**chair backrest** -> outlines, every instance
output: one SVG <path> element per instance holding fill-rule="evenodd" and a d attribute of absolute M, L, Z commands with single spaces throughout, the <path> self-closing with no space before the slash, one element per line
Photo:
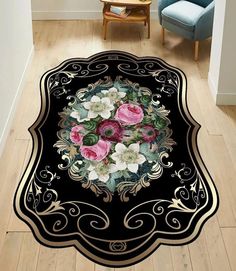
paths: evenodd
<path fill-rule="evenodd" d="M 187 0 L 189 1 L 196 4 L 201 6 L 205 8 L 205 7 L 209 5 L 213 0 Z"/>

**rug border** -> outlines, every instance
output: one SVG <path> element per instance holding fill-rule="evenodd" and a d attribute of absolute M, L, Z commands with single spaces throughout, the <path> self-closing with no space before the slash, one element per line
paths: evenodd
<path fill-rule="evenodd" d="M 32 149 L 29 161 L 18 186 L 14 198 L 14 209 L 17 217 L 25 222 L 30 228 L 37 241 L 43 245 L 54 248 L 63 248 L 73 246 L 77 248 L 84 256 L 97 263 L 105 266 L 114 267 L 124 267 L 135 264 L 145 259 L 151 254 L 162 244 L 172 246 L 188 244 L 194 241 L 199 235 L 203 226 L 208 219 L 215 214 L 219 205 L 219 196 L 214 183 L 206 167 L 200 154 L 197 142 L 198 133 L 201 126 L 192 116 L 188 108 L 187 101 L 187 80 L 183 71 L 169 64 L 160 58 L 152 56 L 138 57 L 130 53 L 116 50 L 111 50 L 107 51 L 103 51 L 86 58 L 71 58 L 64 61 L 56 67 L 45 72 L 41 78 L 40 83 L 41 107 L 37 119 L 29 129 L 33 143 Z M 59 69 L 67 63 L 74 61 L 74 60 L 87 62 L 97 58 L 99 56 L 110 54 L 118 54 L 116 53 L 131 57 L 132 59 L 139 60 L 146 59 L 159 61 L 167 67 L 178 72 L 180 74 L 182 81 L 182 87 L 181 98 L 178 92 L 178 104 L 182 97 L 182 105 L 185 113 L 189 121 L 184 120 L 188 123 L 191 122 L 194 126 L 193 132 L 191 136 L 193 149 L 198 165 L 196 165 L 194 160 L 192 160 L 196 168 L 199 169 L 198 164 L 202 173 L 203 173 L 212 193 L 213 201 L 211 209 L 200 218 L 197 222 L 195 229 L 191 235 L 186 238 L 178 240 L 158 239 L 143 253 L 128 260 L 116 262 L 111 261 L 95 256 L 83 247 L 80 244 L 77 240 L 52 242 L 47 240 L 42 237 L 35 223 L 22 212 L 20 208 L 20 197 L 22 190 L 26 183 L 28 175 L 31 171 L 36 159 L 38 150 L 36 145 L 38 142 L 37 134 L 35 130 L 44 124 L 40 122 L 44 116 L 45 118 L 46 104 L 42 102 L 45 100 L 45 96 L 44 81 L 48 74 Z M 42 142 L 42 136 L 39 130 L 38 131 Z M 35 161 L 31 161 L 33 157 Z M 42 147 L 41 149 L 40 156 L 42 151 Z"/>

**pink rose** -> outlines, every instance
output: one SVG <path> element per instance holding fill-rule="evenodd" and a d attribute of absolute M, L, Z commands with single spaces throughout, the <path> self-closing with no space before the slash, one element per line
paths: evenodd
<path fill-rule="evenodd" d="M 111 147 L 111 143 L 107 142 L 109 141 L 99 140 L 95 145 L 89 146 L 81 146 L 80 149 L 81 155 L 85 158 L 89 160 L 101 161 L 102 160 L 107 156 L 109 152 Z"/>
<path fill-rule="evenodd" d="M 127 125 L 133 125 L 141 122 L 142 121 L 144 116 L 143 111 L 141 107 L 137 105 L 125 103 L 126 104 L 122 104 L 117 110 L 115 115 L 115 119 L 120 121 L 122 124 Z"/>
<path fill-rule="evenodd" d="M 81 145 L 82 143 L 83 138 L 83 134 L 79 132 L 84 129 L 82 125 L 78 125 L 76 126 L 75 126 L 71 129 L 70 136 L 71 141 L 76 144 Z"/>

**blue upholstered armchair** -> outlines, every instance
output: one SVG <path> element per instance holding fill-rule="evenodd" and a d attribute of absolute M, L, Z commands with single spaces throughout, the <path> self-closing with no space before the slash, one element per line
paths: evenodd
<path fill-rule="evenodd" d="M 165 33 L 165 29 L 175 33 L 187 39 L 195 41 L 195 48 L 194 59 L 198 60 L 199 45 L 199 41 L 206 39 L 212 35 L 213 20 L 214 12 L 214 0 L 158 0 L 158 10 L 159 20 L 162 27 L 162 42 L 164 45 Z"/>

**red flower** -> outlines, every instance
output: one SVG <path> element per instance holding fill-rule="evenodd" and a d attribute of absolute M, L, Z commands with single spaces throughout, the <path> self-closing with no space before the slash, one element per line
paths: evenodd
<path fill-rule="evenodd" d="M 116 142 L 120 142 L 122 140 L 123 130 L 119 122 L 115 120 L 104 120 L 100 122 L 97 127 L 97 134 L 98 134 L 105 140 Z"/>
<path fill-rule="evenodd" d="M 146 125 L 141 128 L 141 133 L 144 141 L 146 142 L 150 142 L 154 141 L 159 134 L 159 132 L 151 125 Z"/>

